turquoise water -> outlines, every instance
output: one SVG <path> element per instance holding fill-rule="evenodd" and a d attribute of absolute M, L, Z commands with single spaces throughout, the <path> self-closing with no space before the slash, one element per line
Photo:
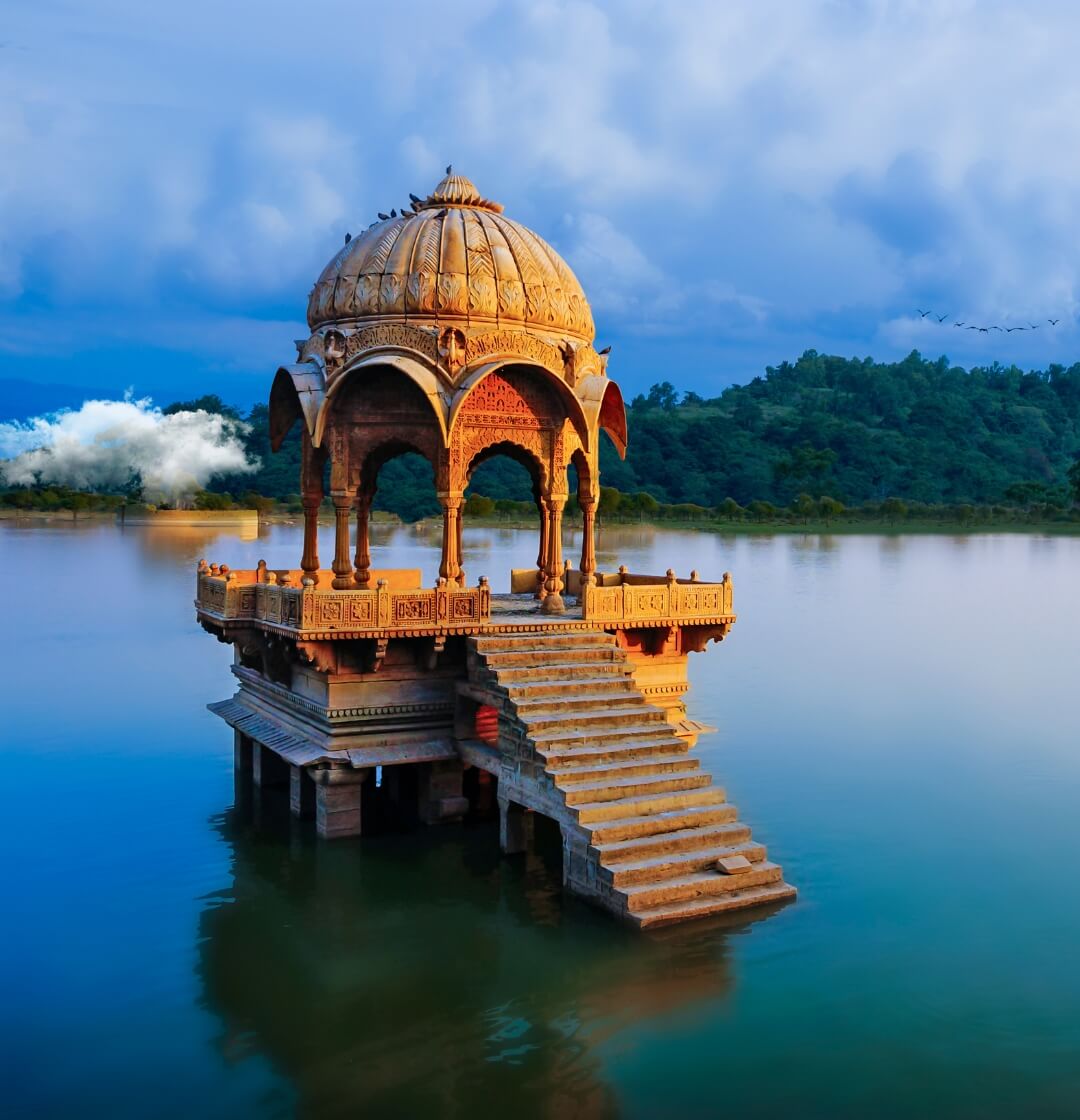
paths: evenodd
<path fill-rule="evenodd" d="M 197 628 L 191 605 L 195 559 L 288 566 L 300 553 L 296 527 L 273 527 L 258 541 L 102 525 L 23 528 L 0 524 L 0 550 L 7 578 L 3 740 L 4 953 L 0 957 L 0 1047 L 6 1115 L 45 1117 L 431 1116 L 832 1117 L 1072 1117 L 1080 1115 L 1080 676 L 1080 540 L 1032 537 L 740 538 L 644 530 L 603 536 L 600 566 L 733 574 L 739 622 L 728 641 L 692 658 L 691 715 L 721 729 L 698 748 L 801 897 L 767 920 L 639 936 L 559 893 L 557 850 L 504 861 L 490 824 L 319 846 L 278 801 L 234 805 L 230 733 L 204 706 L 232 692 L 228 649 Z M 500 583 L 536 555 L 531 533 L 477 530 L 466 532 L 467 572 Z M 383 531 L 377 563 L 435 571 L 436 541 L 410 530 Z"/>

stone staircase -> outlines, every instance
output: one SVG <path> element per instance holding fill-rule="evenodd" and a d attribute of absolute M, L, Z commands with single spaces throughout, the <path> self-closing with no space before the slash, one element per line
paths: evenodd
<path fill-rule="evenodd" d="M 557 820 L 563 830 L 565 879 L 568 889 L 591 898 L 638 926 L 656 926 L 789 899 L 796 891 L 783 881 L 781 867 L 767 860 L 764 847 L 752 841 L 749 829 L 665 717 L 638 689 L 614 637 L 605 632 L 551 628 L 470 638 L 470 681 L 499 711 L 500 796 Z M 716 870 L 719 859 L 742 856 L 746 862 L 736 874 Z"/>

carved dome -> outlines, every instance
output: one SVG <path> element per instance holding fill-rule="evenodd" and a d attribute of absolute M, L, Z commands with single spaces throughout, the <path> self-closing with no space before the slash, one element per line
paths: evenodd
<path fill-rule="evenodd" d="M 449 172 L 426 200 L 414 202 L 412 212 L 380 220 L 346 244 L 322 272 L 309 298 L 308 321 L 312 329 L 331 322 L 405 321 L 420 324 L 486 325 L 571 337 L 591 343 L 595 335 L 591 311 L 578 280 L 562 258 L 539 235 L 503 215 L 501 205 L 483 199 L 469 180 Z"/>

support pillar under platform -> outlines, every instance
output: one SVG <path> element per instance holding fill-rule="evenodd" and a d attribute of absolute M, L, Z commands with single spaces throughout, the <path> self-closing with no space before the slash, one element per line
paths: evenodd
<path fill-rule="evenodd" d="M 505 797 L 498 797 L 500 824 L 500 847 L 504 854 L 517 854 L 527 852 L 533 846 L 534 816 L 521 805 Z"/>
<path fill-rule="evenodd" d="M 419 775 L 418 807 L 421 820 L 428 824 L 459 820 L 467 813 L 469 806 L 467 798 L 463 794 L 463 781 L 464 765 L 460 759 L 446 759 L 423 764 Z"/>
<path fill-rule="evenodd" d="M 362 785 L 370 773 L 370 769 L 334 768 L 316 768 L 310 772 L 315 784 L 315 809 L 316 829 L 319 836 L 328 839 L 357 836 L 362 832 Z"/>
<path fill-rule="evenodd" d="M 253 784 L 257 789 L 284 788 L 289 782 L 289 765 L 271 749 L 258 743 L 252 743 L 252 768 Z"/>
<path fill-rule="evenodd" d="M 290 810 L 293 816 L 301 820 L 309 820 L 314 818 L 316 814 L 316 787 L 311 775 L 303 766 L 290 765 Z"/>

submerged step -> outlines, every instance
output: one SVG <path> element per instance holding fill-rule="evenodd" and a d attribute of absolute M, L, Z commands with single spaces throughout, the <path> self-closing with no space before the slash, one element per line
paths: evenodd
<path fill-rule="evenodd" d="M 782 903 L 793 899 L 797 893 L 795 888 L 782 881 L 764 886 L 734 891 L 724 895 L 703 897 L 629 913 L 628 917 L 641 928 L 659 927 L 689 920 L 705 918 L 750 907 Z"/>
<path fill-rule="evenodd" d="M 651 858 L 629 861 L 602 866 L 601 875 L 616 887 L 655 883 L 701 872 L 717 873 L 718 859 L 742 856 L 748 861 L 751 869 L 765 860 L 766 852 L 764 845 L 748 842 L 728 847 L 717 847 L 709 843 L 700 848 L 677 852 Z"/>
<path fill-rule="evenodd" d="M 636 912 L 671 903 L 681 902 L 704 897 L 729 894 L 754 887 L 772 884 L 781 881 L 781 868 L 776 864 L 763 860 L 753 866 L 752 870 L 740 875 L 726 875 L 714 870 L 691 873 L 657 882 L 623 887 L 629 911 Z"/>

